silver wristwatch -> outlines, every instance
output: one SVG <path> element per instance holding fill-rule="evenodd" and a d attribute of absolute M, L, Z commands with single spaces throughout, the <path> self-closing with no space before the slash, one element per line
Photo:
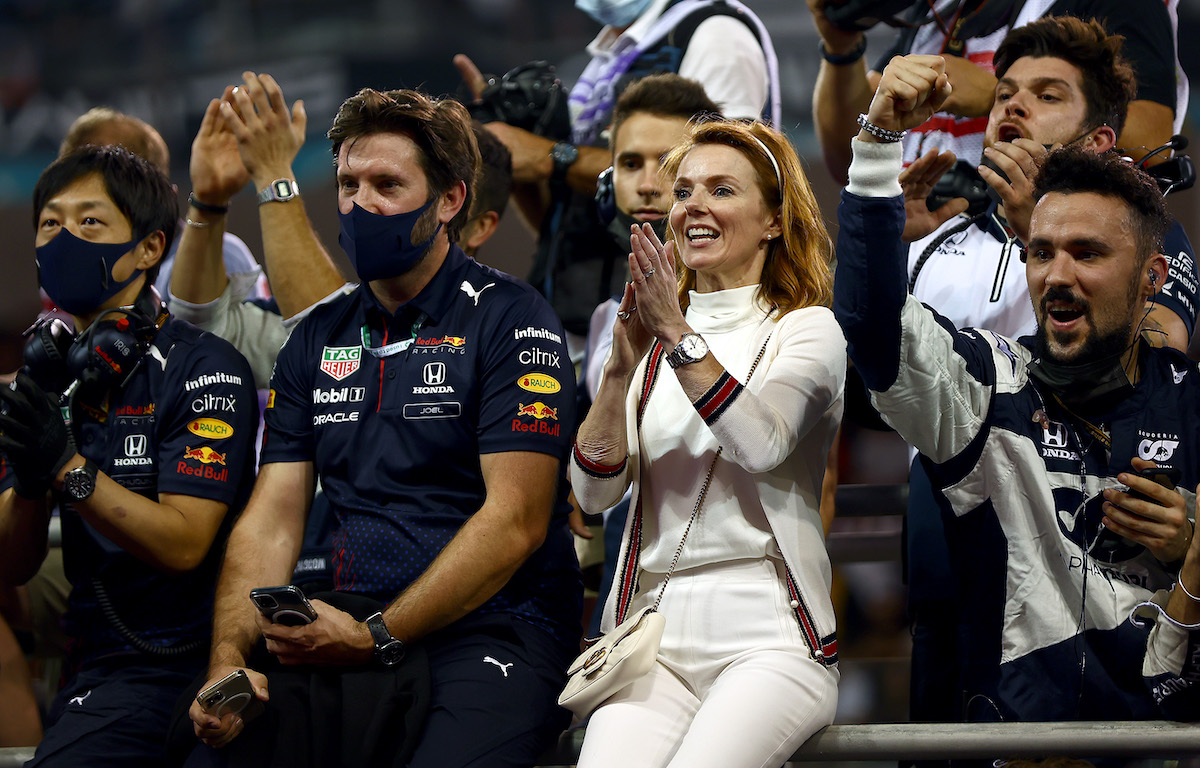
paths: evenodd
<path fill-rule="evenodd" d="M 258 193 L 257 200 L 260 205 L 265 203 L 274 201 L 279 202 L 286 202 L 291 200 L 299 195 L 299 188 L 297 183 L 290 179 L 282 178 L 274 181 Z"/>
<path fill-rule="evenodd" d="M 683 335 L 680 341 L 666 357 L 668 364 L 674 369 L 684 365 L 700 362 L 709 353 L 709 348 L 703 337 L 695 333 L 688 333 Z"/>

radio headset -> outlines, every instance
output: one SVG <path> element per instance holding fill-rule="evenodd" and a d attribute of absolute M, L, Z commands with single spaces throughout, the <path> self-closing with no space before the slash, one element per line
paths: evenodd
<path fill-rule="evenodd" d="M 75 381 L 88 388 L 114 389 L 124 385 L 137 368 L 167 316 L 163 302 L 153 287 L 147 286 L 132 306 L 115 308 L 105 311 L 81 334 L 77 335 L 71 327 L 59 318 L 49 317 L 42 318 L 26 331 L 27 339 L 23 353 L 25 368 L 32 379 L 47 392 L 62 393 Z"/>

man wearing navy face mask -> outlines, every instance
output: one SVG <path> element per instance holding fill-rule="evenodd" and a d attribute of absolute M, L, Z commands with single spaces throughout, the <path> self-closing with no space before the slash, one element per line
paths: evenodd
<path fill-rule="evenodd" d="M 469 212 L 479 155 L 468 115 L 458 102 L 432 100 L 416 91 L 364 91 L 344 102 L 329 133 L 336 159 L 342 244 L 363 282 L 353 293 L 316 309 L 300 323 L 280 353 L 272 381 L 256 496 L 233 530 L 218 591 L 210 677 L 215 682 L 236 668 L 246 668 L 261 699 L 277 678 L 247 668 L 259 635 L 282 665 L 344 666 L 348 671 L 399 668 L 406 644 L 418 644 L 429 656 L 433 692 L 429 715 L 416 741 L 410 766 L 529 765 L 566 719 L 554 702 L 578 642 L 581 583 L 556 486 L 573 422 L 574 380 L 559 324 L 547 304 L 522 282 L 469 260 L 456 243 Z M 292 574 L 316 477 L 338 520 L 333 556 L 337 597 L 370 599 L 383 610 L 356 618 L 320 599 L 312 600 L 318 619 L 300 628 L 272 624 L 258 616 L 246 595 L 252 588 L 285 583 Z M 281 237 L 303 248 L 320 248 L 298 202 L 287 161 L 248 165 L 262 200 L 263 237 Z M 236 97 L 239 141 L 288 120 L 275 82 L 252 77 Z M 261 736 L 262 720 L 244 726 L 238 716 L 211 717 L 196 705 L 190 710 L 198 737 L 214 748 Z"/>
<path fill-rule="evenodd" d="M 52 163 L 36 184 L 34 203 L 39 283 L 52 300 L 73 317 L 75 330 L 54 319 L 38 327 L 25 351 L 25 367 L 12 388 L 0 388 L 0 579 L 12 584 L 26 583 L 45 559 L 51 508 L 59 505 L 66 573 L 72 584 L 65 626 L 72 643 L 67 663 L 71 678 L 50 709 L 47 730 L 31 765 L 161 765 L 169 714 L 179 694 L 202 669 L 212 612 L 212 597 L 227 512 L 239 510 L 249 494 L 256 403 L 248 365 L 228 343 L 168 316 L 152 287 L 154 274 L 176 231 L 177 202 L 167 177 L 147 162 L 119 147 L 88 147 Z"/>

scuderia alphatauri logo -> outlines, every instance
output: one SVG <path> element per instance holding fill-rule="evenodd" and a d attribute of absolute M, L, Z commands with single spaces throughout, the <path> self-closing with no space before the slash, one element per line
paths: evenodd
<path fill-rule="evenodd" d="M 1170 461 L 1180 442 L 1180 435 L 1168 433 L 1153 433 L 1139 430 L 1138 434 L 1141 439 L 1137 447 L 1138 457 L 1148 461 L 1153 461 L 1161 465 Z"/>

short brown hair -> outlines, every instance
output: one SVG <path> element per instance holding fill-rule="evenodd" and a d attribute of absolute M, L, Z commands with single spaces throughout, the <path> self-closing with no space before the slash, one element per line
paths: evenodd
<path fill-rule="evenodd" d="M 700 82 L 671 73 L 644 76 L 630 84 L 618 99 L 614 108 L 610 144 L 615 149 L 617 135 L 622 124 L 635 113 L 644 112 L 660 117 L 681 118 L 686 120 L 721 117 L 720 107 L 708 97 Z"/>
<path fill-rule="evenodd" d="M 160 134 L 145 121 L 118 111 L 109 107 L 103 106 L 90 109 L 73 122 L 59 147 L 60 158 L 87 146 L 119 145 L 148 161 L 164 173 L 170 173 L 170 159 L 168 147 Z"/>
<path fill-rule="evenodd" d="M 417 145 L 420 165 L 428 181 L 432 199 L 444 193 L 459 181 L 466 185 L 466 196 L 460 210 L 445 228 L 450 242 L 455 243 L 469 216 L 474 196 L 474 178 L 481 161 L 469 114 L 463 105 L 453 99 L 434 99 L 418 91 L 405 89 L 382 92 L 366 87 L 342 103 L 327 135 L 331 142 L 335 163 L 343 144 L 371 134 L 394 133 L 408 136 Z"/>
<path fill-rule="evenodd" d="M 1170 221 L 1161 191 L 1156 182 L 1144 171 L 1125 161 L 1115 152 L 1095 153 L 1073 146 L 1061 148 L 1046 154 L 1034 183 L 1033 197 L 1036 202 L 1046 195 L 1055 192 L 1063 194 L 1092 193 L 1121 200 L 1128 206 L 1137 241 L 1139 264 L 1144 264 L 1153 254 L 1161 252 Z"/>
<path fill-rule="evenodd" d="M 757 184 L 769 210 L 778 212 L 783 236 L 770 241 L 760 280 L 759 297 L 782 315 L 795 309 L 817 305 L 828 306 L 832 299 L 832 243 L 813 192 L 794 149 L 784 136 L 761 122 L 715 120 L 693 124 L 678 145 L 668 154 L 661 171 L 666 179 L 673 180 L 683 160 L 698 145 L 715 144 L 732 147 L 748 159 L 755 171 Z M 680 302 L 686 307 L 689 293 L 696 285 L 696 274 L 679 259 L 677 263 Z M 779 166 L 779 178 L 776 173 L 772 157 Z"/>
<path fill-rule="evenodd" d="M 1082 89 L 1086 104 L 1085 124 L 1089 130 L 1108 125 L 1118 136 L 1122 131 L 1130 102 L 1136 97 L 1137 88 L 1134 70 L 1122 53 L 1123 36 L 1109 34 L 1097 19 L 1087 21 L 1071 16 L 1049 16 L 1010 31 L 994 55 L 995 74 L 1000 79 L 1018 59 L 1026 57 L 1049 57 L 1062 59 L 1080 70 Z"/>

